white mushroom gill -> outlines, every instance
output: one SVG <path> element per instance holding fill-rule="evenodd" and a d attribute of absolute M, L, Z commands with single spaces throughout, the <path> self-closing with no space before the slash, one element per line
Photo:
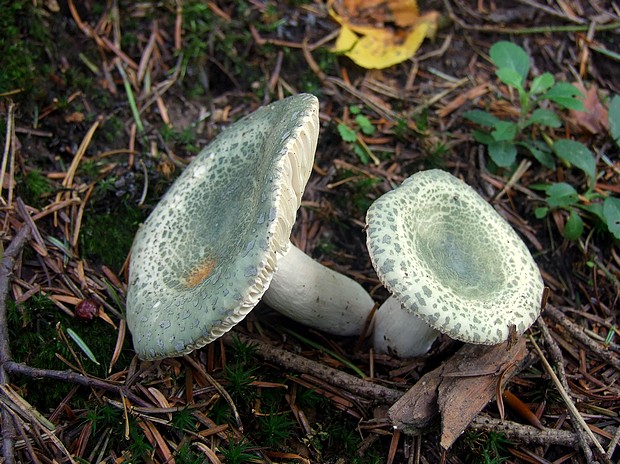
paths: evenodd
<path fill-rule="evenodd" d="M 376 200 L 367 213 L 367 243 L 372 262 L 381 281 L 406 310 L 414 314 L 435 329 L 454 338 L 471 343 L 496 344 L 506 340 L 512 324 L 520 335 L 533 323 L 539 314 L 543 288 L 543 282 L 537 266 L 524 243 L 506 221 L 481 197 L 468 185 L 446 172 L 439 170 L 430 170 L 414 174 L 399 187 Z M 380 308 L 375 316 L 379 319 L 388 314 Z M 393 339 L 397 337 L 387 334 L 382 338 Z M 399 347 L 398 352 L 404 352 L 407 348 Z M 375 333 L 375 340 L 382 337 Z"/>

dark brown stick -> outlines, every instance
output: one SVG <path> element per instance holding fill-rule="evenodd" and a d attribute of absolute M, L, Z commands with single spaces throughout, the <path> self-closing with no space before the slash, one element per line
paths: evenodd
<path fill-rule="evenodd" d="M 545 428 L 541 430 L 529 425 L 525 425 L 505 420 L 503 421 L 481 414 L 474 418 L 468 428 L 471 430 L 485 432 L 491 431 L 503 433 L 508 439 L 513 441 L 536 446 L 557 445 L 578 449 L 580 445 L 580 441 L 577 434 L 570 431 Z"/>
<path fill-rule="evenodd" d="M 566 332 L 588 348 L 590 352 L 594 354 L 604 361 L 611 365 L 616 369 L 620 371 L 620 359 L 616 354 L 611 351 L 606 349 L 602 344 L 589 337 L 584 331 L 583 327 L 573 322 L 558 309 L 548 304 L 545 309 L 543 315 L 549 317 L 555 322 L 559 324 L 566 329 Z"/>
<path fill-rule="evenodd" d="M 244 343 L 254 346 L 257 355 L 268 361 L 273 362 L 301 373 L 309 374 L 324 380 L 332 385 L 340 387 L 360 396 L 385 404 L 392 404 L 402 396 L 402 392 L 367 381 L 314 361 L 241 334 L 236 334 L 224 336 L 224 343 L 230 347 L 233 342 L 233 336 L 237 338 Z"/>
<path fill-rule="evenodd" d="M 7 361 L 4 366 L 5 370 L 11 374 L 18 374 L 33 378 L 44 378 L 63 381 L 84 386 L 103 390 L 116 393 L 120 396 L 124 396 L 135 404 L 146 407 L 152 406 L 133 393 L 123 385 L 114 384 L 104 380 L 92 377 L 88 377 L 72 371 L 64 371 L 35 368 L 23 364 L 12 361 Z"/>
<path fill-rule="evenodd" d="M 9 291 L 11 278 L 16 259 L 20 253 L 30 236 L 31 232 L 29 226 L 23 226 L 19 231 L 5 251 L 0 262 L 0 384 L 4 385 L 8 384 L 9 380 L 6 370 L 6 363 L 11 360 L 9 341 L 6 301 Z M 14 442 L 16 435 L 16 431 L 12 415 L 3 407 L 1 412 L 2 420 L 2 435 L 3 439 L 2 452 L 6 464 L 13 464 L 15 460 Z"/>

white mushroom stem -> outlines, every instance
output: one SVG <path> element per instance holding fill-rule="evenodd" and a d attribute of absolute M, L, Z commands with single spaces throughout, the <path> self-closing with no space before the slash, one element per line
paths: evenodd
<path fill-rule="evenodd" d="M 439 333 L 414 314 L 403 307 L 396 297 L 390 296 L 377 310 L 374 318 L 373 341 L 375 350 L 380 353 L 391 353 L 403 358 L 419 356 L 428 352 Z"/>
<path fill-rule="evenodd" d="M 362 334 L 367 318 L 373 307 L 374 302 L 366 290 L 357 282 L 320 264 L 290 243 L 286 253 L 278 257 L 277 270 L 268 289 L 263 296 L 263 301 L 272 308 L 298 322 L 331 334 L 345 336 Z"/>

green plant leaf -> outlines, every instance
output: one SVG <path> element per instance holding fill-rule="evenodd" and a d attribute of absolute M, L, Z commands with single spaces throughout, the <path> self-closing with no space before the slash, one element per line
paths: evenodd
<path fill-rule="evenodd" d="M 579 202 L 578 191 L 570 184 L 561 182 L 553 184 L 546 190 L 548 206 L 553 209 L 558 208 L 567 208 Z"/>
<path fill-rule="evenodd" d="M 79 336 L 79 335 L 70 328 L 67 328 L 67 332 L 69 336 L 73 339 L 78 346 L 91 361 L 98 365 L 101 364 L 97 360 L 91 349 L 88 346 Z"/>
<path fill-rule="evenodd" d="M 565 82 L 559 82 L 552 86 L 541 98 L 547 99 L 564 108 L 582 111 L 584 111 L 584 107 L 581 98 L 583 98 L 583 94 L 573 85 Z"/>
<path fill-rule="evenodd" d="M 362 132 L 366 135 L 372 135 L 376 132 L 374 131 L 376 130 L 374 126 L 366 116 L 360 114 L 356 116 L 355 120 L 359 127 Z"/>
<path fill-rule="evenodd" d="M 474 109 L 475 110 L 470 110 L 463 113 L 463 117 L 468 120 L 482 126 L 494 128 L 501 120 L 495 116 L 488 112 L 482 110 Z"/>
<path fill-rule="evenodd" d="M 515 144 L 508 141 L 494 141 L 488 145 L 489 155 L 495 164 L 500 167 L 508 167 L 514 164 L 516 158 L 517 152 Z"/>
<path fill-rule="evenodd" d="M 489 145 L 494 142 L 493 138 L 490 134 L 486 132 L 479 131 L 474 130 L 472 133 L 474 140 L 479 143 L 486 145 Z"/>
<path fill-rule="evenodd" d="M 607 224 L 607 221 L 604 215 L 603 210 L 603 203 L 598 203 L 580 204 L 575 205 L 582 210 L 597 218 L 602 224 Z"/>
<path fill-rule="evenodd" d="M 605 218 L 607 226 L 609 230 L 615 238 L 620 239 L 620 198 L 612 197 L 607 197 L 603 203 L 603 214 Z"/>
<path fill-rule="evenodd" d="M 350 143 L 354 143 L 357 139 L 357 135 L 356 131 L 341 123 L 339 123 L 337 127 L 339 133 L 343 141 Z"/>
<path fill-rule="evenodd" d="M 525 51 L 519 46 L 511 42 L 505 41 L 500 41 L 491 46 L 489 53 L 492 61 L 498 69 L 498 71 L 504 69 L 511 69 L 517 73 L 520 77 L 520 85 L 523 86 L 529 72 L 530 66 L 530 62 L 529 57 Z"/>
<path fill-rule="evenodd" d="M 512 122 L 506 121 L 499 121 L 496 125 L 494 130 L 490 133 L 495 141 L 513 141 L 517 135 L 519 129 L 517 124 Z"/>
<path fill-rule="evenodd" d="M 527 118 L 526 126 L 533 124 L 555 128 L 561 127 L 562 122 L 558 115 L 554 112 L 546 109 L 539 108 L 534 110 L 528 119 Z"/>
<path fill-rule="evenodd" d="M 361 113 L 361 109 L 359 106 L 355 105 L 351 105 L 349 108 L 349 109 L 351 113 L 352 114 L 356 115 Z"/>
<path fill-rule="evenodd" d="M 540 219 L 545 218 L 549 211 L 549 208 L 547 207 L 537 207 L 534 211 L 535 217 L 538 219 Z"/>
<path fill-rule="evenodd" d="M 556 141 L 553 145 L 553 151 L 559 158 L 581 170 L 588 176 L 591 184 L 593 184 L 596 173 L 596 162 L 593 154 L 586 146 L 579 142 L 567 139 L 563 139 Z"/>
<path fill-rule="evenodd" d="M 555 169 L 555 160 L 552 155 L 552 151 L 547 144 L 537 140 L 533 141 L 526 141 L 518 142 L 518 146 L 522 146 L 525 148 L 533 155 L 536 160 L 544 166 L 550 169 Z"/>
<path fill-rule="evenodd" d="M 530 94 L 533 95 L 539 94 L 545 92 L 554 85 L 555 81 L 554 76 L 550 73 L 547 72 L 541 75 L 540 75 L 533 79 L 530 88 Z"/>
<path fill-rule="evenodd" d="M 370 162 L 371 158 L 364 148 L 359 144 L 355 144 L 353 147 L 353 150 L 360 160 L 364 165 L 368 164 Z"/>
<path fill-rule="evenodd" d="M 608 115 L 609 128 L 611 136 L 620 148 L 620 96 L 615 94 L 613 98 L 612 98 L 609 106 Z"/>
<path fill-rule="evenodd" d="M 502 82 L 507 85 L 518 89 L 522 89 L 524 80 L 522 76 L 516 70 L 509 68 L 501 68 L 496 71 L 496 74 L 501 81 Z"/>
<path fill-rule="evenodd" d="M 583 220 L 576 210 L 572 210 L 569 217 L 566 222 L 564 227 L 563 234 L 564 237 L 569 240 L 576 240 L 582 235 L 584 228 Z"/>

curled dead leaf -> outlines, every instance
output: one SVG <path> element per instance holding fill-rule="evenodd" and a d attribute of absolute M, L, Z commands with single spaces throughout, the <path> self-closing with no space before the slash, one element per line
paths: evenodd
<path fill-rule="evenodd" d="M 583 100 L 584 111 L 570 110 L 568 120 L 572 127 L 574 132 L 583 133 L 587 133 L 595 135 L 608 130 L 608 111 L 599 99 L 597 86 L 593 85 L 588 89 L 580 82 L 572 83 L 584 95 Z"/>

